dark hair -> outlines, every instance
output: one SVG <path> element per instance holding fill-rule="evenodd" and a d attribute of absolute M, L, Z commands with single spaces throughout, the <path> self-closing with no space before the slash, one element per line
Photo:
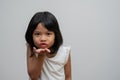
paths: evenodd
<path fill-rule="evenodd" d="M 58 50 L 60 46 L 61 44 L 62 46 L 63 40 L 62 35 L 59 28 L 59 25 L 55 16 L 51 13 L 46 11 L 47 12 L 38 12 L 34 15 L 30 21 L 30 22 L 26 31 L 25 38 L 27 42 L 30 46 L 31 47 L 31 51 L 33 51 L 33 46 L 34 47 L 36 47 L 34 44 L 32 35 L 38 24 L 41 23 L 43 24 L 45 28 L 49 30 L 54 32 L 55 34 L 55 41 L 53 45 L 50 49 L 51 50 L 51 54 L 54 53 L 56 53 Z M 32 53 L 31 56 L 35 54 L 32 52 Z"/>

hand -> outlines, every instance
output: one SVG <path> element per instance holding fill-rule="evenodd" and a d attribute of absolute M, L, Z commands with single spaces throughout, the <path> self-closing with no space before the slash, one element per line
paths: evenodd
<path fill-rule="evenodd" d="M 37 79 L 41 76 L 41 72 L 44 60 L 45 56 L 46 55 L 40 56 L 39 55 L 39 59 L 38 57 L 37 59 L 35 55 L 31 56 L 31 51 L 30 46 L 27 42 L 26 47 L 27 45 L 27 68 L 29 76 L 31 79 L 32 80 L 39 80 Z M 33 50 L 35 53 L 36 54 L 42 54 L 44 52 L 51 52 L 47 49 L 43 50 L 44 49 L 39 49 L 33 48 Z"/>
<path fill-rule="evenodd" d="M 47 55 L 45 54 L 50 53 L 50 50 L 48 48 L 44 48 L 43 50 L 43 48 L 37 49 L 34 47 L 33 46 L 33 51 L 35 54 L 35 55 L 37 58 L 42 55 Z"/>

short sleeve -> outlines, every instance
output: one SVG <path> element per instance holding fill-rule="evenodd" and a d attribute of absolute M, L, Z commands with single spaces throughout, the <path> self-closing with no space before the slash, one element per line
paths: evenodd
<path fill-rule="evenodd" d="M 71 46 L 66 46 L 68 47 L 64 47 L 65 51 L 65 57 L 66 55 L 65 61 L 65 65 L 67 63 L 69 56 L 69 55 L 71 52 Z"/>

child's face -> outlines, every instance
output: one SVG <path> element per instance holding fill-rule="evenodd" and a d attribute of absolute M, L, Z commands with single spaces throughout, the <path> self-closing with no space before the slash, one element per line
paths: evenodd
<path fill-rule="evenodd" d="M 53 43 L 54 45 L 55 37 L 55 33 L 52 31 L 50 31 L 44 27 L 40 22 L 34 31 L 32 37 L 33 35 L 33 41 L 36 47 L 41 48 L 48 48 L 52 47 Z"/>

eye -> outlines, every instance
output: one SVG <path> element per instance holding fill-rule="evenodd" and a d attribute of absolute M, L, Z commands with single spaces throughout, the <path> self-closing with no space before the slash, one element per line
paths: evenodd
<path fill-rule="evenodd" d="M 53 32 L 47 32 L 46 35 L 49 36 L 53 35 Z"/>
<path fill-rule="evenodd" d="M 37 36 L 41 35 L 41 33 L 37 32 L 33 34 Z"/>
<path fill-rule="evenodd" d="M 50 31 L 49 33 L 48 31 L 47 35 L 51 35 Z"/>

